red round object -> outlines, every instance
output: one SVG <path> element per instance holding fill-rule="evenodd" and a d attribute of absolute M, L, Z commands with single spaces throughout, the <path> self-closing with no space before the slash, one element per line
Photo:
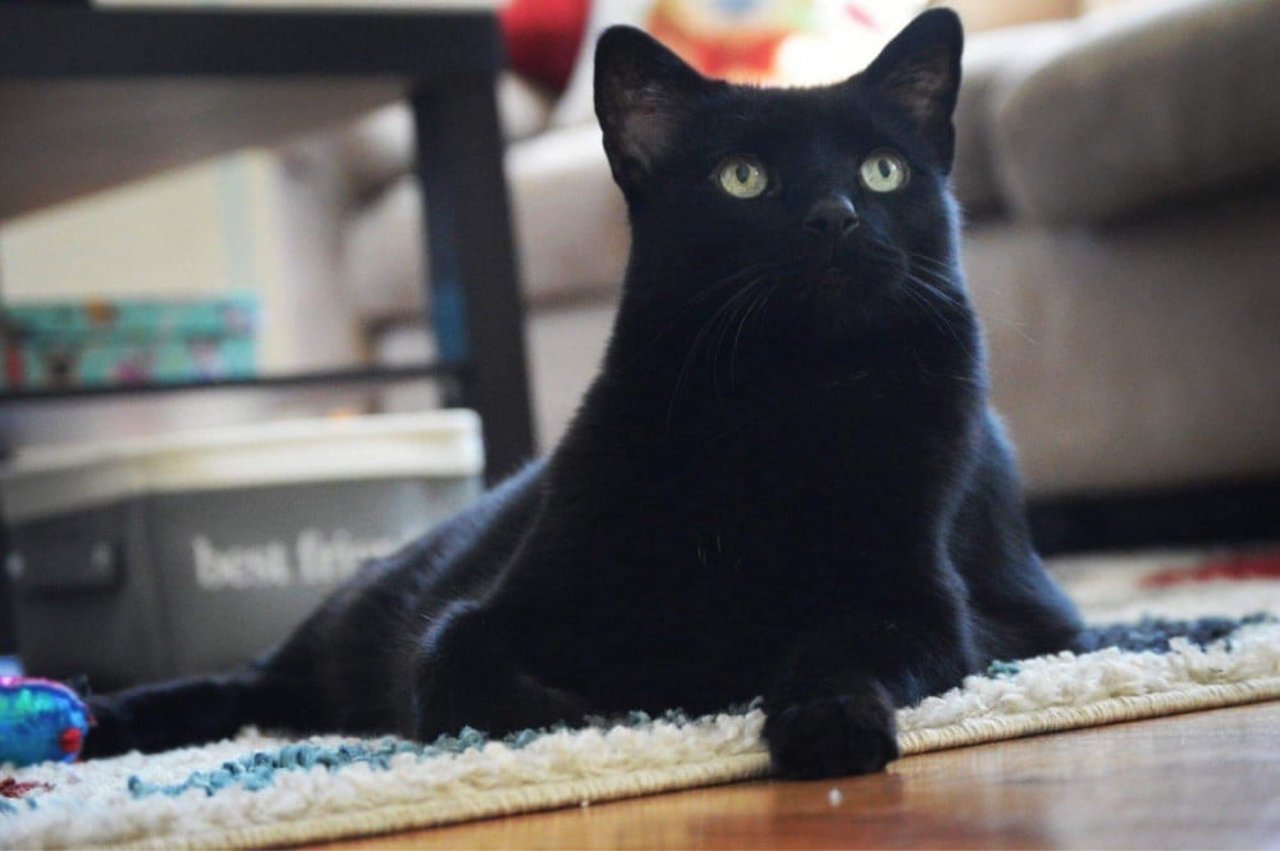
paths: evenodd
<path fill-rule="evenodd" d="M 77 728 L 73 727 L 63 731 L 59 739 L 59 744 L 62 751 L 67 754 L 77 753 L 81 749 L 83 738 L 81 731 Z"/>
<path fill-rule="evenodd" d="M 500 17 L 511 67 L 517 72 L 557 91 L 562 91 L 570 78 L 585 30 L 590 7 L 590 0 L 513 0 L 504 7 Z"/>

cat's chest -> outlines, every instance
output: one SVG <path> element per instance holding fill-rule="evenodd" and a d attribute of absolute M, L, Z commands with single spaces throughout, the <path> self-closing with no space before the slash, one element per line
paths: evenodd
<path fill-rule="evenodd" d="M 786 572 L 804 563 L 847 561 L 848 554 L 881 549 L 915 533 L 929 505 L 938 504 L 962 458 L 966 415 L 958 389 L 919 376 L 854 370 L 834 381 L 791 387 L 765 395 L 721 399 L 696 413 L 685 428 L 662 417 L 649 422 L 643 409 L 629 404 L 625 416 L 602 418 L 570 444 L 576 472 L 608 470 L 610 475 L 575 476 L 561 484 L 574 486 L 571 517 L 586 517 L 591 540 L 625 540 L 643 574 L 654 564 L 678 565 L 682 576 L 756 575 L 760 570 Z"/>
<path fill-rule="evenodd" d="M 954 485 L 955 471 L 966 466 L 975 408 L 966 394 L 956 387 L 923 382 L 905 388 L 902 381 L 855 374 L 844 385 L 778 398 L 775 404 L 745 406 L 726 417 L 718 434 L 681 461 L 679 511 L 699 518 L 700 551 L 706 554 L 726 552 L 725 529 L 749 554 L 755 541 L 788 537 L 820 548 L 840 538 L 875 538 L 884 530 L 906 528 Z"/>
<path fill-rule="evenodd" d="M 847 482 L 850 477 L 880 475 L 888 471 L 942 462 L 948 454 L 959 451 L 977 407 L 965 384 L 959 378 L 862 370 L 813 386 L 800 386 L 762 398 L 727 403 L 715 414 L 696 454 L 703 462 L 695 474 L 710 486 L 721 480 L 735 489 L 754 476 L 762 477 L 761 486 L 790 484 L 803 490 L 821 489 L 827 481 Z"/>

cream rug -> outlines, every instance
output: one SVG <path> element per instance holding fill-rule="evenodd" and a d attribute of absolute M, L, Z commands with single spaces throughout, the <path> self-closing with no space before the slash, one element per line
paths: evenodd
<path fill-rule="evenodd" d="M 132 755 L 68 766 L 51 764 L 0 773 L 0 793 L 0 847 L 126 846 L 168 848 L 244 847 L 307 842 L 433 826 L 484 817 L 590 803 L 764 776 L 769 762 L 760 740 L 763 712 L 748 707 L 740 712 L 700 718 L 634 716 L 613 727 L 525 735 L 495 743 L 474 732 L 427 747 L 404 742 L 320 737 L 291 741 L 246 730 L 235 740 L 151 756 Z M 971 676 L 961 687 L 897 713 L 903 755 L 1034 734 L 1280 698 L 1280 622 L 1261 616 L 1218 628 L 1226 636 L 1203 644 L 1175 637 L 1158 651 L 1109 648 L 1077 656 L 1067 653 L 993 666 L 986 676 Z M 1208 615 L 1238 618 L 1255 611 L 1280 612 L 1280 572 L 1259 571 L 1218 569 L 1236 557 L 1198 555 L 1061 563 L 1059 573 L 1094 623 L 1148 616 L 1181 618 Z M 1150 623 L 1125 632 L 1145 642 L 1153 631 Z"/>

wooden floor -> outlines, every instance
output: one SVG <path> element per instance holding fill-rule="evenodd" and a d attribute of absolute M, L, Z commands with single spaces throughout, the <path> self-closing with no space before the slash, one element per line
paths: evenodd
<path fill-rule="evenodd" d="M 338 849 L 437 848 L 695 848 L 700 849 L 898 847 L 957 848 L 1188 848 L 1207 849 L 1280 847 L 1280 702 L 1012 741 L 903 759 L 881 775 L 813 783 L 762 782 L 699 790 L 410 833 L 331 846 Z"/>

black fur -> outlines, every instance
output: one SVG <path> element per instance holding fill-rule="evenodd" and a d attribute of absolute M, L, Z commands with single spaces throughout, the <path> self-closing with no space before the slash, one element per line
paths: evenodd
<path fill-rule="evenodd" d="M 896 755 L 892 710 L 950 687 L 995 659 L 1018 658 L 1071 646 L 1080 628 L 1073 608 L 1048 579 L 1029 540 L 1014 463 L 988 403 L 981 334 L 965 293 L 957 257 L 957 214 L 947 187 L 961 38 L 957 17 L 941 9 L 921 15 L 865 73 L 836 86 L 803 90 L 756 89 L 705 80 L 641 32 L 617 27 L 603 35 L 597 53 L 597 107 L 611 164 L 629 204 L 633 244 L 622 304 L 605 362 L 567 435 L 548 460 L 530 465 L 471 509 L 396 556 L 369 565 L 264 662 L 229 679 L 145 688 L 95 702 L 101 725 L 88 740 L 91 753 L 157 749 L 231 732 L 243 721 L 310 730 L 390 732 L 425 740 L 468 724 L 494 734 L 628 709 L 710 711 L 764 695 L 770 750 L 783 773 L 813 777 L 877 770 Z M 749 154 L 765 168 L 770 188 L 748 201 L 729 196 L 716 182 L 719 164 L 734 154 Z M 863 157 L 881 148 L 901 153 L 910 179 L 896 193 L 874 194 L 858 178 Z M 842 209 L 841 236 L 804 223 L 821 203 Z"/>

